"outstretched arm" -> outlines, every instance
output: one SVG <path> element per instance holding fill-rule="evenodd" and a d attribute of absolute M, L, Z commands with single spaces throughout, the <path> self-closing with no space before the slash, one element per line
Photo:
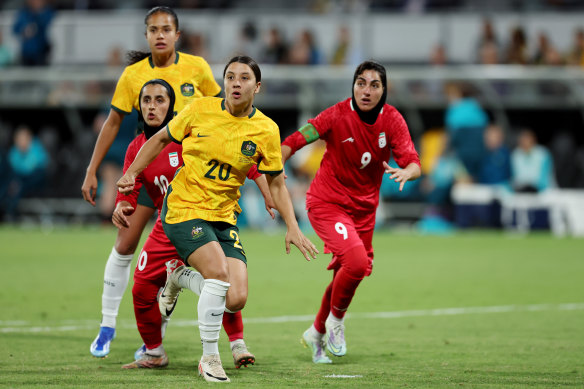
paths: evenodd
<path fill-rule="evenodd" d="M 113 109 L 111 109 L 108 116 L 101 129 L 95 145 L 91 159 L 86 171 L 86 175 L 83 183 L 81 189 L 84 200 L 95 206 L 95 199 L 97 188 L 97 179 L 96 174 L 104 158 L 117 135 L 124 116 L 123 114 Z"/>
<path fill-rule="evenodd" d="M 294 214 L 294 210 L 292 204 L 288 191 L 285 184 L 284 176 L 281 173 L 274 176 L 268 174 L 266 177 L 271 195 L 276 207 L 287 226 L 287 231 L 285 240 L 286 248 L 286 252 L 290 254 L 290 243 L 295 244 L 309 262 L 311 258 L 316 258 L 318 251 L 313 243 L 309 239 L 304 236 L 299 227 Z"/>
<path fill-rule="evenodd" d="M 133 162 L 122 177 L 117 183 L 119 192 L 123 194 L 129 194 L 134 188 L 136 178 L 160 153 L 171 141 L 171 139 L 167 131 L 167 126 L 166 126 L 160 130 L 143 145 Z"/>

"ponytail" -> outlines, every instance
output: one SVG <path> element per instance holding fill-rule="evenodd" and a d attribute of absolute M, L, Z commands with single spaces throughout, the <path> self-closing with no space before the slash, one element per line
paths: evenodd
<path fill-rule="evenodd" d="M 126 57 L 128 66 L 136 63 L 150 56 L 151 54 L 150 52 L 136 51 L 127 51 Z"/>

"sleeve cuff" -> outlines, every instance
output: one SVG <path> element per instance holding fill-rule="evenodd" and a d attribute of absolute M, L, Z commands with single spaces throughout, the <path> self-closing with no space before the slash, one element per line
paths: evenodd
<path fill-rule="evenodd" d="M 132 112 L 128 112 L 121 109 L 113 105 L 110 105 L 111 109 L 115 110 L 115 111 L 124 115 L 128 115 Z"/>

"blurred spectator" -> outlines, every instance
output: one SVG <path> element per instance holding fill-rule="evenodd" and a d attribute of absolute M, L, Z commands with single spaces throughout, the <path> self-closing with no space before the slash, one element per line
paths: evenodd
<path fill-rule="evenodd" d="M 11 50 L 5 45 L 3 41 L 3 37 L 1 29 L 0 30 L 0 68 L 6 67 L 12 64 L 13 60 L 13 55 Z"/>
<path fill-rule="evenodd" d="M 433 48 L 430 54 L 430 64 L 436 66 L 443 66 L 448 64 L 448 60 L 447 56 L 446 47 L 441 43 L 437 43 Z"/>
<path fill-rule="evenodd" d="M 13 26 L 13 32 L 20 38 L 21 42 L 20 63 L 25 66 L 43 66 L 48 65 L 48 61 L 51 48 L 51 44 L 48 38 L 48 31 L 54 15 L 53 9 L 47 5 L 46 0 L 27 0 L 25 7 L 18 11 L 15 22 Z"/>
<path fill-rule="evenodd" d="M 264 49 L 262 54 L 262 58 L 261 62 L 268 64 L 285 64 L 288 59 L 288 49 L 287 45 L 284 40 L 280 31 L 277 27 L 272 27 L 269 31 L 267 37 L 266 45 Z"/>
<path fill-rule="evenodd" d="M 441 137 L 439 155 L 432 170 L 427 176 L 423 185 L 424 190 L 427 194 L 427 202 L 431 205 L 438 207 L 446 205 L 450 203 L 450 192 L 453 185 L 457 182 L 469 182 L 470 178 L 464 166 L 449 146 L 449 134 L 443 133 Z"/>
<path fill-rule="evenodd" d="M 483 184 L 498 185 L 502 185 L 509 184 L 511 176 L 511 156 L 510 151 L 505 144 L 504 132 L 501 126 L 493 124 L 488 126 L 484 134 L 484 139 L 486 151 L 482 162 L 480 171 L 479 182 Z"/>
<path fill-rule="evenodd" d="M 20 199 L 24 196 L 32 194 L 38 194 L 44 187 L 48 162 L 48 155 L 41 143 L 32 133 L 29 127 L 22 125 L 16 129 L 14 136 L 14 143 L 8 153 L 8 166 L 9 170 L 8 177 L 5 188 L 0 195 L 0 205 L 7 221 L 14 221 L 17 216 L 17 209 Z"/>
<path fill-rule="evenodd" d="M 313 35 L 311 31 L 304 29 L 299 34 L 296 40 L 291 47 L 289 55 L 289 63 L 296 65 L 315 65 L 323 63 L 322 52 L 317 46 Z"/>
<path fill-rule="evenodd" d="M 496 52 L 498 57 L 498 53 L 500 50 L 500 44 L 498 40 L 491 20 L 485 17 L 482 22 L 482 31 L 476 45 L 476 49 L 475 60 L 480 63 L 484 63 L 483 59 L 485 50 L 485 48 L 488 48 L 487 51 L 492 51 Z M 494 62 L 497 63 L 498 61 Z"/>
<path fill-rule="evenodd" d="M 119 46 L 113 46 L 108 52 L 106 63 L 107 66 L 112 68 L 121 67 L 124 65 L 123 60 L 123 56 L 124 52 L 122 48 Z"/>
<path fill-rule="evenodd" d="M 488 116 L 478 102 L 472 97 L 468 86 L 455 83 L 451 83 L 446 86 L 446 93 L 449 101 L 449 105 L 446 110 L 445 121 L 450 138 L 452 149 L 457 157 L 461 160 L 469 174 L 477 181 L 479 176 L 484 153 L 484 146 L 483 133 L 488 123 Z"/>
<path fill-rule="evenodd" d="M 183 31 L 181 37 L 179 41 L 179 46 L 177 50 L 193 55 L 198 56 L 205 58 L 209 58 L 209 54 L 203 34 L 196 32 Z"/>
<path fill-rule="evenodd" d="M 536 65 L 557 66 L 564 65 L 565 62 L 558 50 L 555 48 L 547 34 L 541 31 L 538 36 L 538 45 L 536 49 L 536 52 L 531 62 Z"/>
<path fill-rule="evenodd" d="M 355 66 L 362 62 L 363 57 L 358 47 L 351 43 L 351 36 L 349 28 L 344 25 L 339 28 L 338 33 L 337 42 L 334 49 L 330 63 L 333 65 L 353 65 Z"/>
<path fill-rule="evenodd" d="M 471 180 L 464 166 L 449 145 L 450 139 L 449 134 L 443 131 L 437 132 L 429 132 L 428 136 L 432 138 L 436 154 L 432 169 L 423 179 L 421 183 L 421 188 L 426 197 L 427 207 L 422 218 L 418 224 L 418 228 L 423 232 L 428 233 L 443 233 L 448 232 L 453 228 L 451 223 L 453 216 L 451 197 L 451 192 L 454 185 L 460 183 L 469 183 Z"/>
<path fill-rule="evenodd" d="M 517 26 L 512 29 L 510 39 L 506 50 L 505 63 L 507 64 L 524 65 L 528 63 L 528 53 L 527 40 L 526 35 L 524 30 L 521 26 Z"/>
<path fill-rule="evenodd" d="M 550 47 L 551 43 L 547 34 L 541 31 L 538 35 L 538 41 L 535 53 L 531 62 L 537 65 L 541 65 L 545 64 L 545 60 L 546 54 Z"/>
<path fill-rule="evenodd" d="M 569 64 L 572 65 L 584 67 L 584 29 L 580 28 L 575 31 L 574 38 L 573 48 L 569 54 Z"/>
<path fill-rule="evenodd" d="M 538 145 L 535 133 L 529 129 L 523 129 L 519 134 L 517 147 L 513 151 L 511 156 L 512 176 L 512 187 L 517 192 L 540 192 L 544 190 L 555 186 L 553 163 L 550 152 L 544 146 Z"/>
<path fill-rule="evenodd" d="M 482 45 L 479 52 L 479 64 L 486 65 L 495 65 L 500 63 L 500 56 L 498 47 L 495 43 L 489 42 Z"/>
<path fill-rule="evenodd" d="M 84 96 L 78 89 L 73 81 L 69 80 L 64 80 L 59 83 L 49 94 L 47 98 L 47 106 L 74 106 L 85 100 L 84 99 Z"/>
<path fill-rule="evenodd" d="M 234 50 L 234 55 L 246 55 L 259 60 L 261 51 L 261 43 L 258 38 L 258 32 L 256 26 L 251 20 L 244 23 L 238 36 L 237 46 Z"/>
<path fill-rule="evenodd" d="M 575 187 L 583 175 L 584 171 L 584 165 L 578 165 L 578 156 L 577 146 L 573 134 L 568 131 L 557 131 L 554 135 L 550 144 L 550 149 L 554 163 L 555 175 L 558 187 L 565 188 Z"/>

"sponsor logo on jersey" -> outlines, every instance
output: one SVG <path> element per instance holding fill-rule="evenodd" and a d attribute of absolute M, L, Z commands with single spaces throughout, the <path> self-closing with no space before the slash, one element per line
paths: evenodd
<path fill-rule="evenodd" d="M 203 231 L 202 227 L 193 227 L 192 232 L 192 238 L 195 239 L 200 237 L 204 235 L 204 231 Z"/>
<path fill-rule="evenodd" d="M 245 156 L 249 156 L 250 157 L 254 155 L 256 151 L 256 147 L 257 147 L 255 143 L 251 141 L 244 141 L 242 144 L 241 151 Z"/>
<path fill-rule="evenodd" d="M 385 133 L 386 132 L 382 132 L 379 134 L 378 143 L 380 148 L 384 148 L 387 144 Z"/>
<path fill-rule="evenodd" d="M 194 95 L 194 88 L 193 84 L 187 83 L 183 83 L 180 88 L 181 90 L 181 94 L 184 96 L 189 97 Z"/>
<path fill-rule="evenodd" d="M 351 137 L 348 138 L 342 141 L 342 143 L 349 142 L 353 143 L 354 141 L 355 140 Z"/>
<path fill-rule="evenodd" d="M 179 165 L 179 161 L 178 154 L 177 152 L 172 152 L 168 154 L 171 167 L 176 167 Z"/>

